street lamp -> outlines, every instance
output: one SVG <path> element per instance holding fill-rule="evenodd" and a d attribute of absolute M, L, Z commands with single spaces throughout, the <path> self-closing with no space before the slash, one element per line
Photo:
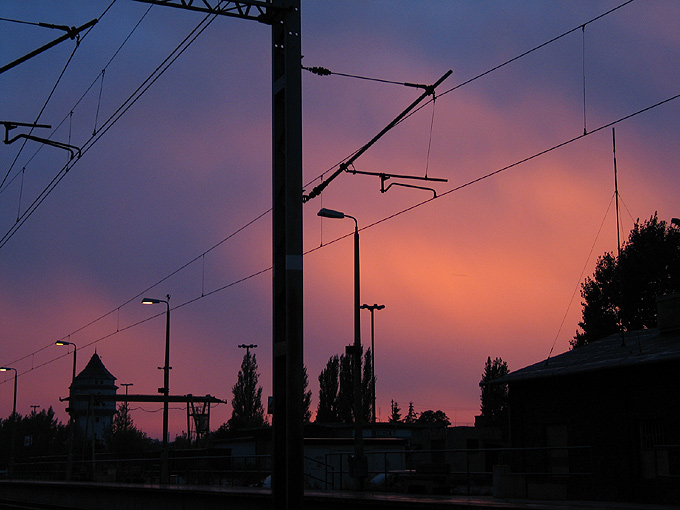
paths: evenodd
<path fill-rule="evenodd" d="M 169 456 L 168 447 L 168 421 L 169 399 L 169 369 L 170 371 L 169 356 L 170 324 L 170 308 L 169 303 L 170 295 L 168 294 L 166 300 L 151 298 L 144 298 L 141 304 L 154 304 L 165 303 L 166 307 L 166 331 L 165 354 L 165 363 L 162 369 L 164 372 L 164 386 L 157 391 L 164 395 L 163 408 L 163 432 L 161 461 L 161 483 L 169 483 L 168 468 L 168 460 Z"/>
<path fill-rule="evenodd" d="M 14 454 L 16 438 L 17 420 L 16 410 L 17 394 L 17 378 L 18 374 L 16 369 L 11 367 L 0 367 L 0 371 L 5 372 L 10 370 L 14 370 L 14 395 L 13 400 L 12 423 L 12 442 L 10 448 L 10 455 L 9 466 L 8 470 L 11 477 L 13 475 L 14 459 Z"/>
<path fill-rule="evenodd" d="M 355 222 L 354 239 L 354 343 L 352 347 L 354 366 L 353 372 L 354 388 L 355 446 L 354 472 L 357 479 L 359 490 L 363 490 L 364 478 L 367 474 L 367 464 L 364 455 L 362 423 L 361 380 L 361 338 L 360 315 L 360 277 L 359 254 L 359 235 L 357 218 L 339 211 L 323 208 L 318 211 L 318 216 L 333 219 L 351 218 Z"/>
<path fill-rule="evenodd" d="M 369 310 L 371 315 L 371 374 L 372 408 L 372 422 L 376 423 L 376 390 L 375 367 L 375 359 L 374 336 L 374 311 L 384 309 L 385 305 L 380 305 L 376 304 L 372 305 L 362 304 L 360 308 Z"/>
<path fill-rule="evenodd" d="M 257 345 L 255 344 L 240 344 L 239 343 L 238 348 L 245 348 L 246 350 L 247 356 L 249 356 L 249 350 L 252 348 L 257 348 Z"/>
<path fill-rule="evenodd" d="M 133 384 L 135 383 L 120 383 L 122 384 L 120 385 L 125 387 L 125 392 L 126 398 L 128 395 L 128 390 L 129 386 L 135 385 Z M 126 399 L 126 403 L 127 405 L 127 401 Z"/>
<path fill-rule="evenodd" d="M 72 379 L 72 384 L 75 380 L 76 374 L 76 365 L 77 347 L 75 343 L 67 341 L 59 340 L 55 342 L 55 345 L 60 346 L 72 346 L 74 347 L 73 354 L 73 358 Z"/>
<path fill-rule="evenodd" d="M 57 340 L 54 345 L 63 346 L 73 346 L 73 357 L 72 378 L 69 395 L 69 408 L 68 408 L 70 419 L 68 441 L 68 451 L 66 471 L 66 480 L 71 480 L 72 475 L 73 457 L 73 447 L 75 422 L 74 401 L 72 400 L 76 373 L 76 367 L 77 347 L 75 343 L 69 341 Z"/>
<path fill-rule="evenodd" d="M 12 415 L 16 414 L 17 391 L 17 371 L 15 368 L 9 367 L 0 367 L 0 372 L 4 372 L 12 370 L 14 371 L 14 387 L 13 408 Z"/>

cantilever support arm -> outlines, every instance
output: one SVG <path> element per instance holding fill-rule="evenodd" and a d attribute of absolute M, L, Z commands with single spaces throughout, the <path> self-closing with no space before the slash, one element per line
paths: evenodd
<path fill-rule="evenodd" d="M 380 189 L 381 193 L 385 193 L 392 186 L 398 186 L 432 191 L 436 198 L 436 191 L 432 188 L 402 183 L 392 183 L 385 188 L 385 181 L 391 178 L 415 180 L 420 180 L 438 182 L 447 182 L 448 180 L 444 178 L 437 178 L 426 176 L 392 174 L 383 172 L 378 172 L 360 171 L 353 168 L 345 170 L 349 173 L 376 176 L 380 177 L 381 184 Z"/>
<path fill-rule="evenodd" d="M 39 26 L 58 29 L 66 31 L 66 34 L 47 44 L 10 63 L 0 68 L 0 74 L 51 48 L 52 47 L 68 39 L 76 39 L 76 38 L 80 32 L 96 24 L 98 20 L 94 19 L 80 27 L 70 27 L 59 25 L 54 25 L 43 23 Z"/>
<path fill-rule="evenodd" d="M 340 164 L 339 168 L 326 180 L 311 190 L 308 195 L 303 195 L 303 203 L 319 195 L 328 184 L 344 171 L 347 171 L 348 167 L 355 161 L 386 133 L 395 126 L 403 119 L 423 100 L 427 97 L 434 94 L 435 88 L 451 75 L 453 71 L 449 70 L 438 80 L 432 85 L 427 87 L 424 93 L 419 97 L 384 128 L 372 139 L 351 156 L 348 160 Z"/>
<path fill-rule="evenodd" d="M 24 123 L 7 121 L 0 121 L 0 124 L 4 125 L 5 129 L 5 133 L 4 144 L 10 144 L 20 138 L 23 138 L 59 148 L 69 151 L 73 160 L 77 152 L 79 158 L 81 154 L 81 149 L 76 146 L 28 134 L 20 134 L 9 140 L 9 131 L 20 126 L 35 128 L 50 128 L 50 125 Z"/>

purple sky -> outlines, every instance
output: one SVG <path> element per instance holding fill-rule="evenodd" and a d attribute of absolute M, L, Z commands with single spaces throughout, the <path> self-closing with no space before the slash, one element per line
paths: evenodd
<path fill-rule="evenodd" d="M 470 424 L 479 410 L 479 381 L 487 356 L 504 358 L 512 371 L 568 349 L 580 318 L 579 284 L 592 273 L 598 255 L 616 249 L 612 139 L 611 123 L 615 123 L 623 237 L 637 219 L 678 217 L 679 100 L 633 114 L 680 94 L 680 3 L 637 0 L 591 22 L 624 1 L 482 1 L 302 1 L 303 64 L 337 72 L 402 82 L 433 83 L 450 68 L 454 73 L 438 89 L 437 99 L 400 124 L 355 162 L 356 170 L 446 178 L 447 183 L 434 183 L 440 198 L 410 209 L 433 196 L 429 191 L 394 187 L 382 195 L 377 177 L 343 174 L 304 208 L 304 251 L 323 246 L 305 256 L 305 354 L 315 409 L 318 402 L 318 375 L 328 359 L 352 342 L 352 238 L 325 245 L 353 230 L 352 221 L 323 220 L 315 215 L 322 206 L 357 216 L 361 231 L 362 302 L 386 304 L 376 315 L 376 361 L 378 416 L 386 420 L 393 399 L 406 411 L 411 400 L 417 412 L 441 408 L 455 424 Z M 36 130 L 33 134 L 83 147 L 85 152 L 42 203 L 0 247 L 0 363 L 19 369 L 18 413 L 28 414 L 31 405 L 52 406 L 63 422 L 71 373 L 71 351 L 52 344 L 62 338 L 78 344 L 78 372 L 96 350 L 109 370 L 134 393 L 154 393 L 162 383 L 165 308 L 141 306 L 141 293 L 160 299 L 171 293 L 171 394 L 210 394 L 229 400 L 243 353 L 236 345 L 255 342 L 264 395 L 271 395 L 271 271 L 271 242 L 271 124 L 270 27 L 224 16 L 215 20 L 118 120 L 117 110 L 202 20 L 201 14 L 128 1 L 60 1 L 29 2 L 0 2 L 0 18 L 78 27 L 97 17 L 101 21 L 86 35 L 54 88 L 76 45 L 70 40 L 0 75 L 0 121 L 27 122 L 38 122 L 60 128 Z M 411 88 L 338 76 L 320 77 L 303 71 L 304 182 L 310 183 L 366 143 L 421 93 Z M 69 160 L 65 150 L 20 140 L 0 147 L 0 177 L 8 176 L 0 191 L 0 236 L 5 236 Z M 1 66 L 56 38 L 64 32 L 0 20 Z M 154 438 L 161 433 L 161 405 L 143 404 L 132 413 L 135 422 Z M 0 416 L 12 412 L 12 375 L 0 375 Z M 186 429 L 186 414 L 179 407 L 171 413 L 171 437 Z M 569 34 L 476 80 L 465 82 L 571 30 Z M 570 143 L 456 191 L 459 187 L 573 139 Z M 230 418 L 231 404 L 212 409 L 213 429 Z M 370 342 L 369 313 L 363 312 L 363 343 Z"/>

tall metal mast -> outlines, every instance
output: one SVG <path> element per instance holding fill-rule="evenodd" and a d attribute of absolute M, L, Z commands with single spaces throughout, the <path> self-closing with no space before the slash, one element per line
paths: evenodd
<path fill-rule="evenodd" d="M 201 0 L 137 0 L 144 2 L 258 21 L 272 25 L 272 84 L 273 106 L 272 118 L 273 176 L 273 395 L 274 399 L 272 487 L 274 508 L 292 510 L 302 509 L 303 489 L 303 355 L 302 198 L 301 28 L 300 0 L 235 1 Z"/>

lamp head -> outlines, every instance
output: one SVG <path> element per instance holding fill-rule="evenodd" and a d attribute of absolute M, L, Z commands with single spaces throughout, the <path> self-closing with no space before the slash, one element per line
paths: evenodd
<path fill-rule="evenodd" d="M 345 218 L 345 214 L 342 212 L 330 209 L 324 208 L 323 208 L 318 211 L 318 216 L 329 218 L 337 219 L 341 219 Z"/>
<path fill-rule="evenodd" d="M 142 301 L 142 304 L 148 304 L 146 305 L 153 304 L 157 304 L 162 302 L 161 300 L 153 298 L 148 298 L 144 297 Z"/>
<path fill-rule="evenodd" d="M 383 304 L 380 305 L 376 304 L 371 305 L 365 304 L 363 304 L 359 307 L 362 309 L 375 310 L 381 310 L 385 308 L 385 305 Z"/>
<path fill-rule="evenodd" d="M 5 371 L 14 370 L 13 368 L 7 367 L 0 367 L 0 371 L 5 372 Z"/>
<path fill-rule="evenodd" d="M 55 345 L 61 346 L 76 345 L 72 343 L 67 341 L 59 340 L 55 342 Z"/>

